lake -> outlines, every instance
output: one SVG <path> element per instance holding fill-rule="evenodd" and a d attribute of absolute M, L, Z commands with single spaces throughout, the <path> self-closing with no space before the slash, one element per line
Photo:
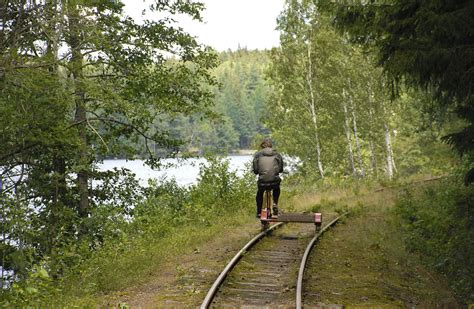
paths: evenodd
<path fill-rule="evenodd" d="M 163 167 L 159 170 L 155 170 L 144 164 L 145 160 L 127 160 L 123 159 L 109 160 L 105 160 L 99 167 L 100 170 L 110 170 L 114 168 L 126 168 L 132 171 L 140 181 L 140 185 L 147 185 L 147 181 L 154 178 L 159 179 L 170 179 L 174 178 L 179 185 L 188 186 L 196 183 L 199 172 L 199 168 L 201 164 L 206 164 L 207 160 L 203 158 L 192 158 L 187 160 L 179 159 L 162 159 Z M 238 175 L 242 175 L 247 167 L 245 165 L 253 160 L 251 155 L 237 155 L 225 157 L 229 160 L 231 170 L 236 171 Z"/>

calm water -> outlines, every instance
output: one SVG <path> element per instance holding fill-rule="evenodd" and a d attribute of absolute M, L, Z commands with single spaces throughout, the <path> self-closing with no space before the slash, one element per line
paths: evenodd
<path fill-rule="evenodd" d="M 203 158 L 194 158 L 192 159 L 183 160 L 173 159 L 166 159 L 162 160 L 164 166 L 159 170 L 152 170 L 149 166 L 145 165 L 143 160 L 106 160 L 98 167 L 102 170 L 109 170 L 115 168 L 126 168 L 132 171 L 139 178 L 142 185 L 146 185 L 148 180 L 153 178 L 160 179 L 166 178 L 167 179 L 175 178 L 179 185 L 187 185 L 196 184 L 200 165 L 208 162 Z M 237 172 L 238 175 L 242 175 L 247 167 L 245 165 L 253 160 L 251 155 L 242 155 L 240 156 L 230 156 L 226 158 L 230 160 L 230 169 Z"/>

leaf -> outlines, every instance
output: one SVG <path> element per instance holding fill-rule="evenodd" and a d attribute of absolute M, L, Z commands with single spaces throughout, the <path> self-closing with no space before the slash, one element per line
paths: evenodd
<path fill-rule="evenodd" d="M 48 273 L 45 269 L 41 268 L 38 272 L 39 273 L 37 273 L 39 277 L 43 279 L 47 279 L 49 278 L 49 274 Z"/>

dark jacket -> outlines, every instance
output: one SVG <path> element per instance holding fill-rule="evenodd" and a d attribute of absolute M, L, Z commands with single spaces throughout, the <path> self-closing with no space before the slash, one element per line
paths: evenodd
<path fill-rule="evenodd" d="M 282 156 L 277 152 L 271 148 L 265 148 L 255 154 L 253 160 L 253 172 L 259 175 L 258 182 L 260 184 L 277 184 L 281 182 L 281 178 L 279 177 L 279 173 L 283 172 L 283 165 L 284 165 Z"/>

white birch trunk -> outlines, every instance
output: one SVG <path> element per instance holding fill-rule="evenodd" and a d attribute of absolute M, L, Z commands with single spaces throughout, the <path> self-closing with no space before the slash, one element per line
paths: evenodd
<path fill-rule="evenodd" d="M 356 144 L 358 160 L 359 167 L 361 176 L 365 178 L 365 168 L 363 163 L 362 154 L 359 138 L 358 136 L 357 123 L 354 103 L 352 97 L 349 95 L 350 102 L 353 122 L 353 127 L 355 140 Z"/>
<path fill-rule="evenodd" d="M 370 132 L 369 136 L 370 138 L 369 145 L 371 153 L 371 165 L 372 171 L 376 176 L 377 174 L 377 160 L 375 148 L 373 140 L 374 133 L 373 130 L 374 117 L 373 104 L 372 95 L 373 95 L 370 83 L 368 83 L 368 91 L 369 111 L 368 109 L 369 115 L 369 119 L 370 123 L 369 132 Z"/>
<path fill-rule="evenodd" d="M 392 166 L 395 174 L 397 171 L 397 169 L 395 164 L 393 151 L 393 147 L 390 147 L 390 149 L 391 157 L 390 155 L 392 162 Z M 392 141 L 391 139 L 391 143 L 392 145 Z"/>
<path fill-rule="evenodd" d="M 320 175 L 324 180 L 324 172 L 321 155 L 321 148 L 319 139 L 318 128 L 318 123 L 316 109 L 316 101 L 314 92 L 313 87 L 312 70 L 311 47 L 311 41 L 308 39 L 307 48 L 308 63 L 307 82 L 308 89 L 310 96 L 309 108 L 311 115 L 311 117 L 314 128 L 315 139 L 317 155 L 317 162 Z"/>
<path fill-rule="evenodd" d="M 394 173 L 396 170 L 393 152 L 390 130 L 388 122 L 389 116 L 386 111 L 385 106 L 382 102 L 382 108 L 384 119 L 384 124 L 385 138 L 387 157 L 387 174 L 390 179 L 393 178 Z"/>
<path fill-rule="evenodd" d="M 346 136 L 347 144 L 348 144 L 349 156 L 349 160 L 352 170 L 353 176 L 356 177 L 357 175 L 355 167 L 353 152 L 351 135 L 349 127 L 349 118 L 347 106 L 344 100 L 343 106 L 345 119 L 344 128 Z M 343 97 L 345 101 L 346 96 L 346 92 L 344 88 L 343 91 Z"/>
<path fill-rule="evenodd" d="M 391 180 L 393 177 L 394 171 L 393 162 L 394 162 L 391 142 L 390 131 L 387 123 L 385 119 L 384 123 L 385 139 L 387 155 L 387 175 Z"/>
<path fill-rule="evenodd" d="M 372 140 L 369 143 L 369 145 L 371 153 L 371 167 L 374 174 L 377 175 L 377 162 L 375 150 L 374 144 Z"/>

